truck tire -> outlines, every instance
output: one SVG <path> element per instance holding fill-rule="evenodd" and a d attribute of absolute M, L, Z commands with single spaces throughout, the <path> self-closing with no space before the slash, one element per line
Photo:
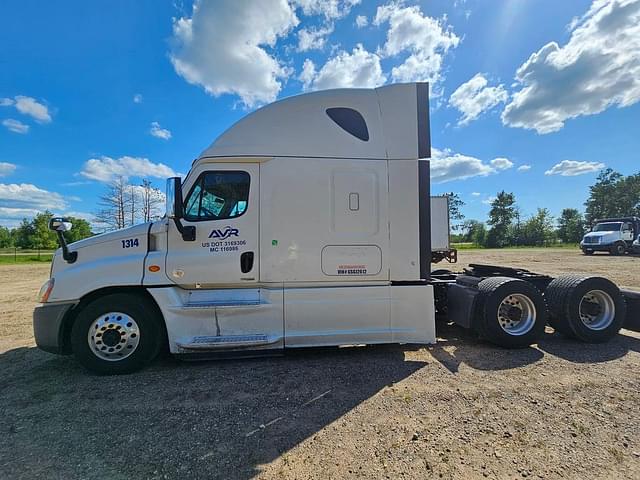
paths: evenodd
<path fill-rule="evenodd" d="M 594 254 L 594 250 L 590 249 L 585 249 L 587 248 L 583 249 L 584 256 L 585 255 L 592 255 Z"/>
<path fill-rule="evenodd" d="M 617 286 L 608 279 L 600 277 L 577 275 L 565 275 L 555 279 L 550 283 L 545 291 L 545 296 L 549 309 L 549 324 L 556 330 L 566 335 L 588 343 L 601 343 L 609 340 L 617 334 L 624 322 L 626 314 L 626 304 L 623 296 Z"/>
<path fill-rule="evenodd" d="M 526 347 L 537 342 L 544 332 L 547 320 L 547 310 L 543 296 L 533 285 L 522 280 L 506 277 L 491 277 L 481 281 L 478 285 L 480 293 L 476 321 L 477 332 L 484 338 L 493 343 L 506 348 L 521 348 Z"/>
<path fill-rule="evenodd" d="M 626 244 L 622 242 L 620 242 L 613 245 L 610 250 L 611 255 L 620 256 L 620 255 L 624 255 L 626 252 Z"/>
<path fill-rule="evenodd" d="M 71 330 L 71 343 L 74 356 L 88 370 L 101 374 L 123 374 L 137 371 L 152 361 L 159 354 L 164 338 L 163 331 L 157 317 L 157 308 L 151 301 L 144 297 L 137 295 L 117 293 L 104 296 L 91 301 L 78 314 Z"/>

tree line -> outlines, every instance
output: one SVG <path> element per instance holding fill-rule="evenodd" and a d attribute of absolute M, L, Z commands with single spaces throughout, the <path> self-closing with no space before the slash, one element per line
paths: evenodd
<path fill-rule="evenodd" d="M 164 194 L 158 189 L 153 186 L 151 181 L 144 179 L 140 185 L 129 184 L 123 177 L 119 177 L 106 187 L 104 194 L 100 197 L 99 204 L 100 208 L 95 214 L 93 223 L 99 232 L 114 230 L 159 218 L 163 213 Z M 49 230 L 48 224 L 53 215 L 50 211 L 46 211 L 37 214 L 31 219 L 24 218 L 19 226 L 11 229 L 0 225 L 0 248 L 41 249 L 45 250 L 56 249 L 58 245 L 57 234 Z M 67 217 L 73 224 L 73 229 L 63 233 L 68 243 L 83 239 L 95 234 L 91 224 L 85 219 L 73 217 Z"/>
<path fill-rule="evenodd" d="M 49 221 L 53 216 L 52 212 L 46 211 L 37 214 L 31 219 L 23 219 L 21 223 L 18 227 L 11 229 L 6 227 L 0 226 L 0 248 L 12 248 L 52 250 L 58 248 L 57 234 L 48 228 Z M 84 219 L 73 217 L 67 217 L 73 224 L 73 228 L 69 231 L 64 233 L 67 242 L 71 243 L 93 235 L 90 223 Z"/>
<path fill-rule="evenodd" d="M 546 208 L 538 208 L 535 214 L 524 218 L 513 193 L 504 191 L 498 192 L 491 204 L 491 209 L 486 223 L 476 220 L 466 220 L 461 211 L 464 203 L 455 192 L 448 194 L 450 201 L 450 217 L 452 221 L 452 242 L 469 242 L 483 247 L 498 248 L 510 246 L 545 246 L 561 242 L 568 244 L 578 243 L 597 219 L 604 218 L 632 216 L 640 216 L 640 172 L 633 175 L 625 176 L 607 167 L 600 172 L 594 185 L 590 186 L 584 213 L 575 208 L 565 208 L 556 220 Z"/>

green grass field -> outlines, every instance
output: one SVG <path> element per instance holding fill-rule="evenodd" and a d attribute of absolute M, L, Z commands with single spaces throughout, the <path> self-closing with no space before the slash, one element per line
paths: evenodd
<path fill-rule="evenodd" d="M 51 262 L 53 255 L 52 253 L 41 253 L 39 257 L 37 253 L 22 254 L 18 253 L 17 255 L 9 254 L 0 254 L 0 265 L 21 263 L 19 264 L 28 263 L 46 263 Z"/>

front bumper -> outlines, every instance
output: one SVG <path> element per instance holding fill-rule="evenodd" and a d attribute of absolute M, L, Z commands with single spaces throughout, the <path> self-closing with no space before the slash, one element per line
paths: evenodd
<path fill-rule="evenodd" d="M 66 353 L 63 339 L 64 329 L 64 320 L 66 315 L 76 303 L 57 303 L 55 304 L 42 304 L 34 309 L 33 318 L 34 334 L 36 343 L 39 348 L 47 352 L 59 354 Z"/>
<path fill-rule="evenodd" d="M 614 245 L 614 243 L 605 243 L 607 244 L 599 243 L 594 244 L 588 243 L 580 243 L 581 250 L 604 251 L 609 252 Z"/>

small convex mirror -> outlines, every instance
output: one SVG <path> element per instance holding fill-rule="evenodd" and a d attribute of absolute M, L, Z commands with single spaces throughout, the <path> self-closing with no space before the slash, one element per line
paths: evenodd
<path fill-rule="evenodd" d="M 53 231 L 60 232 L 64 232 L 72 230 L 72 223 L 67 219 L 60 217 L 52 217 L 49 222 L 49 229 Z"/>

